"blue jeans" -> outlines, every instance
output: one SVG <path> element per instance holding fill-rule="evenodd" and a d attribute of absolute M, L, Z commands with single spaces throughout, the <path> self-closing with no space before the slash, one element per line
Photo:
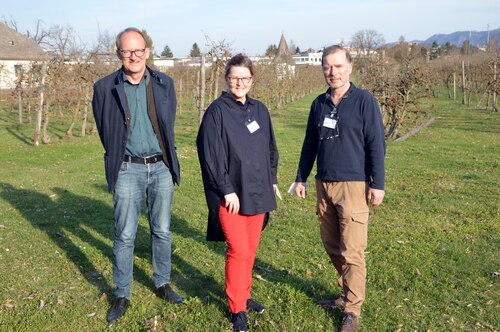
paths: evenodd
<path fill-rule="evenodd" d="M 173 195 L 173 181 L 168 167 L 162 161 L 151 164 L 141 164 L 122 162 L 113 196 L 115 212 L 115 235 L 113 249 L 113 279 L 117 288 L 115 292 L 116 297 L 125 297 L 130 299 L 130 286 L 132 281 L 134 250 L 134 242 L 138 225 L 138 218 L 146 196 L 147 202 L 151 238 L 152 254 L 152 260 L 155 288 L 170 283 L 171 263 L 171 255 L 170 214 Z"/>

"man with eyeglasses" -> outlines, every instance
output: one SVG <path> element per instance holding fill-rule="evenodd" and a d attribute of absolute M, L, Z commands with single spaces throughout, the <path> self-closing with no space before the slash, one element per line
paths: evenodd
<path fill-rule="evenodd" d="M 316 159 L 317 166 L 316 184 L 317 198 L 317 212 L 319 220 L 321 238 L 327 253 L 339 275 L 338 282 L 342 293 L 335 298 L 319 302 L 323 306 L 329 308 L 337 306 L 345 308 L 339 331 L 358 331 L 358 320 L 365 297 L 366 271 L 364 252 L 367 246 L 367 236 L 369 213 L 369 205 L 378 206 L 384 198 L 384 168 L 385 146 L 384 128 L 378 102 L 372 94 L 357 87 L 349 81 L 352 70 L 351 56 L 347 50 L 335 44 L 325 49 L 322 55 L 322 65 L 325 81 L 329 87 L 327 91 L 316 98 L 312 103 L 298 168 L 295 186 L 295 194 L 301 198 L 305 198 L 307 193 L 306 182 Z"/>
<path fill-rule="evenodd" d="M 149 219 L 154 281 L 157 295 L 168 302 L 176 304 L 183 303 L 182 298 L 170 287 L 171 255 L 170 214 L 174 183 L 179 184 L 180 176 L 179 165 L 174 142 L 174 126 L 176 111 L 176 98 L 173 81 L 170 77 L 146 66 L 146 61 L 150 54 L 143 31 L 135 28 L 127 28 L 116 36 L 117 55 L 123 66 L 117 71 L 95 83 L 92 105 L 97 128 L 105 151 L 104 158 L 108 190 L 112 192 L 115 211 L 115 225 L 113 251 L 113 280 L 116 286 L 114 303 L 107 317 L 108 322 L 112 323 L 125 314 L 130 304 L 131 286 L 133 270 L 134 244 L 141 209 L 146 198 Z"/>

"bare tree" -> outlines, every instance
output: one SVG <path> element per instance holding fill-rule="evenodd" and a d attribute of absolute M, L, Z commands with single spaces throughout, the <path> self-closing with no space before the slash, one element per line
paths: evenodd
<path fill-rule="evenodd" d="M 26 36 L 36 42 L 37 44 L 42 46 L 47 39 L 48 39 L 50 35 L 50 31 L 45 28 L 44 27 L 44 22 L 41 20 L 37 20 L 36 24 L 35 29 L 32 33 L 28 30 L 27 29 Z"/>
<path fill-rule="evenodd" d="M 383 35 L 379 33 L 375 30 L 369 29 L 364 30 L 360 30 L 354 33 L 351 39 L 351 48 L 353 48 L 359 56 L 367 56 L 373 53 L 373 51 L 382 46 L 385 42 Z"/>

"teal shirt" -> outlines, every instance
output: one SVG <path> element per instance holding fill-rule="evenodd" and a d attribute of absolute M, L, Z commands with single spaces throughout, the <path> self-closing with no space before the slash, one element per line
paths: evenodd
<path fill-rule="evenodd" d="M 149 73 L 146 69 L 144 76 L 138 84 L 134 84 L 128 81 L 127 77 L 123 73 L 125 92 L 130 113 L 130 125 L 128 140 L 126 146 L 125 154 L 134 157 L 142 157 L 162 154 L 160 147 L 148 114 L 147 107 L 148 100 L 147 99 L 146 84 L 150 81 Z"/>

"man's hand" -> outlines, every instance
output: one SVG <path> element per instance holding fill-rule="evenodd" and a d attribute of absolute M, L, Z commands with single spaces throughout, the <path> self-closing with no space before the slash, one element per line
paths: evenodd
<path fill-rule="evenodd" d="M 236 193 L 231 193 L 224 196 L 225 200 L 225 206 L 230 214 L 237 214 L 239 211 L 240 205 L 238 195 L 237 197 Z"/>
<path fill-rule="evenodd" d="M 297 182 L 297 184 L 295 188 L 295 192 L 298 197 L 301 198 L 305 198 L 307 194 L 307 190 L 305 186 L 305 183 L 301 182 Z"/>
<path fill-rule="evenodd" d="M 385 191 L 383 190 L 370 188 L 368 189 L 367 198 L 368 202 L 374 207 L 379 205 L 382 203 L 385 193 Z"/>

